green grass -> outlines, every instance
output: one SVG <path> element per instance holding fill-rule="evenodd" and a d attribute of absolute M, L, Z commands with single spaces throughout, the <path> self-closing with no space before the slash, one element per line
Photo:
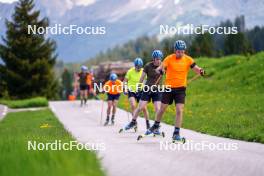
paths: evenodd
<path fill-rule="evenodd" d="M 19 100 L 0 100 L 0 104 L 2 104 L 6 105 L 10 108 L 23 108 L 40 107 L 47 107 L 48 105 L 48 100 L 46 98 L 40 97 L 36 97 L 34 98 Z"/>
<path fill-rule="evenodd" d="M 36 151 L 27 149 L 27 141 L 48 142 L 53 142 L 56 140 L 60 140 L 63 142 L 67 142 L 74 140 L 71 136 L 56 119 L 51 111 L 47 109 L 48 110 L 43 110 L 31 112 L 24 112 L 8 113 L 6 117 L 0 122 L 0 154 L 1 152 L 0 161 L 0 175 L 3 176 L 18 175 L 22 176 L 35 175 L 44 176 L 49 175 L 53 176 L 68 175 L 76 175 L 80 176 L 85 175 L 91 175 L 95 176 L 104 175 L 100 167 L 100 164 L 94 152 L 83 150 L 73 150 L 69 151 L 63 150 L 59 150 L 55 151 L 49 150 Z M 43 124 L 49 124 L 51 128 L 39 128 Z"/>
<path fill-rule="evenodd" d="M 184 114 L 183 127 L 189 129 L 213 135 L 255 142 L 264 143 L 264 60 L 264 51 L 248 58 L 241 56 L 231 56 L 219 59 L 209 58 L 203 58 L 195 59 L 198 65 L 206 69 L 208 76 L 204 78 L 200 78 L 190 83 L 188 87 Z M 164 116 L 163 121 L 169 124 L 174 124 L 175 110 L 174 105 L 171 105 L 168 109 Z M 119 103 L 119 107 L 127 109 L 127 101 L 123 95 Z M 153 106 L 149 103 L 148 107 L 152 120 L 154 117 Z M 189 79 L 195 75 L 190 70 Z"/>

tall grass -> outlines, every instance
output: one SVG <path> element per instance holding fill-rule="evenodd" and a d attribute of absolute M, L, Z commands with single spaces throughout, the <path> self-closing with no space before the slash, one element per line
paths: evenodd
<path fill-rule="evenodd" d="M 2 104 L 6 105 L 10 108 L 22 108 L 39 107 L 47 107 L 48 105 L 48 100 L 46 98 L 42 97 L 37 97 L 33 98 L 20 100 L 0 100 L 0 104 Z"/>
<path fill-rule="evenodd" d="M 94 153 L 86 150 L 68 150 L 70 151 L 62 150 L 28 150 L 28 141 L 35 141 L 39 143 L 52 142 L 56 140 L 60 140 L 63 142 L 68 142 L 74 140 L 71 135 L 67 132 L 54 116 L 50 110 L 40 110 L 42 111 L 8 113 L 6 117 L 0 122 L 0 175 L 5 176 L 18 175 L 22 176 L 35 175 L 44 176 L 48 175 L 53 176 L 76 175 L 90 175 L 97 176 L 104 175 L 101 169 L 100 164 Z M 44 124 L 48 124 L 45 129 L 40 127 Z"/>

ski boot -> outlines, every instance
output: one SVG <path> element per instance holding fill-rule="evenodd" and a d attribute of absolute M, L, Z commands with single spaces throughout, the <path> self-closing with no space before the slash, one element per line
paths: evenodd
<path fill-rule="evenodd" d="M 156 135 L 160 135 L 164 136 L 162 131 L 161 133 L 159 129 L 160 129 L 160 126 L 155 124 L 153 126 L 148 129 L 145 133 L 146 136 L 152 134 L 153 134 L 154 138 Z"/>
<path fill-rule="evenodd" d="M 121 133 L 121 132 L 129 130 L 133 128 L 135 131 L 136 133 L 137 131 L 137 122 L 132 120 L 132 121 L 123 128 L 119 130 L 119 133 Z"/>
<path fill-rule="evenodd" d="M 147 130 L 151 127 L 150 126 L 149 120 L 146 120 L 146 128 Z"/>
<path fill-rule="evenodd" d="M 109 122 L 109 117 L 107 117 L 106 122 L 105 120 L 104 126 L 107 126 Z"/>
<path fill-rule="evenodd" d="M 114 117 L 112 117 L 111 120 L 111 125 L 114 125 L 115 121 L 114 122 Z"/>
<path fill-rule="evenodd" d="M 180 136 L 179 133 L 175 133 L 174 131 L 172 139 L 172 143 L 183 143 L 183 145 L 186 141 L 186 139 L 185 138 Z"/>
<path fill-rule="evenodd" d="M 159 130 L 160 126 L 156 124 L 155 124 L 147 130 L 143 135 L 139 135 L 137 139 L 138 140 L 142 139 L 142 138 L 150 135 L 153 134 L 153 137 L 160 136 L 165 137 L 165 133 L 164 132 L 160 132 Z"/>

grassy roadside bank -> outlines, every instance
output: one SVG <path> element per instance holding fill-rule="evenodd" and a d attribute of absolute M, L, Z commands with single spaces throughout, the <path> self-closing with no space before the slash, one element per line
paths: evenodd
<path fill-rule="evenodd" d="M 13 109 L 19 108 L 23 108 L 40 107 L 47 107 L 48 105 L 48 100 L 45 98 L 41 97 L 37 97 L 35 98 L 26 99 L 20 100 L 6 100 L 0 99 L 0 104 L 3 104 L 9 107 L 10 108 L 15 108 Z"/>
<path fill-rule="evenodd" d="M 71 135 L 67 132 L 55 117 L 51 111 L 47 109 L 48 110 L 43 110 L 31 112 L 26 111 L 24 112 L 8 113 L 6 117 L 0 122 L 0 151 L 1 155 L 0 160 L 0 176 L 19 175 L 52 175 L 56 176 L 63 175 L 91 175 L 96 176 L 105 175 L 101 169 L 100 164 L 94 152 L 83 150 L 40 150 L 28 150 L 28 141 L 35 141 L 38 143 L 54 142 L 55 140 L 59 140 L 63 143 L 68 143 L 74 140 Z"/>

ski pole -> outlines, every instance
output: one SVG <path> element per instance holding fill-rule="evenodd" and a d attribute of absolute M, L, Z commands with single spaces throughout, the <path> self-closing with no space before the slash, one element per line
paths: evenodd
<path fill-rule="evenodd" d="M 160 75 L 159 76 L 154 85 L 157 85 L 161 79 L 163 75 L 162 74 Z"/>
<path fill-rule="evenodd" d="M 126 100 L 127 108 L 127 115 L 128 123 L 130 121 L 129 118 L 129 112 L 130 114 L 129 109 L 129 101 L 127 96 L 127 102 Z"/>
<path fill-rule="evenodd" d="M 104 108 L 104 99 L 102 98 L 101 112 L 101 114 L 100 125 L 102 125 L 103 112 Z"/>
<path fill-rule="evenodd" d="M 189 80 L 188 83 L 190 83 L 195 80 L 199 78 L 201 75 L 199 74 L 197 75 L 196 75 Z"/>
<path fill-rule="evenodd" d="M 196 75 L 187 82 L 189 83 L 197 79 L 201 76 L 205 76 L 206 74 L 205 70 L 201 69 L 200 72 L 201 73 Z"/>

